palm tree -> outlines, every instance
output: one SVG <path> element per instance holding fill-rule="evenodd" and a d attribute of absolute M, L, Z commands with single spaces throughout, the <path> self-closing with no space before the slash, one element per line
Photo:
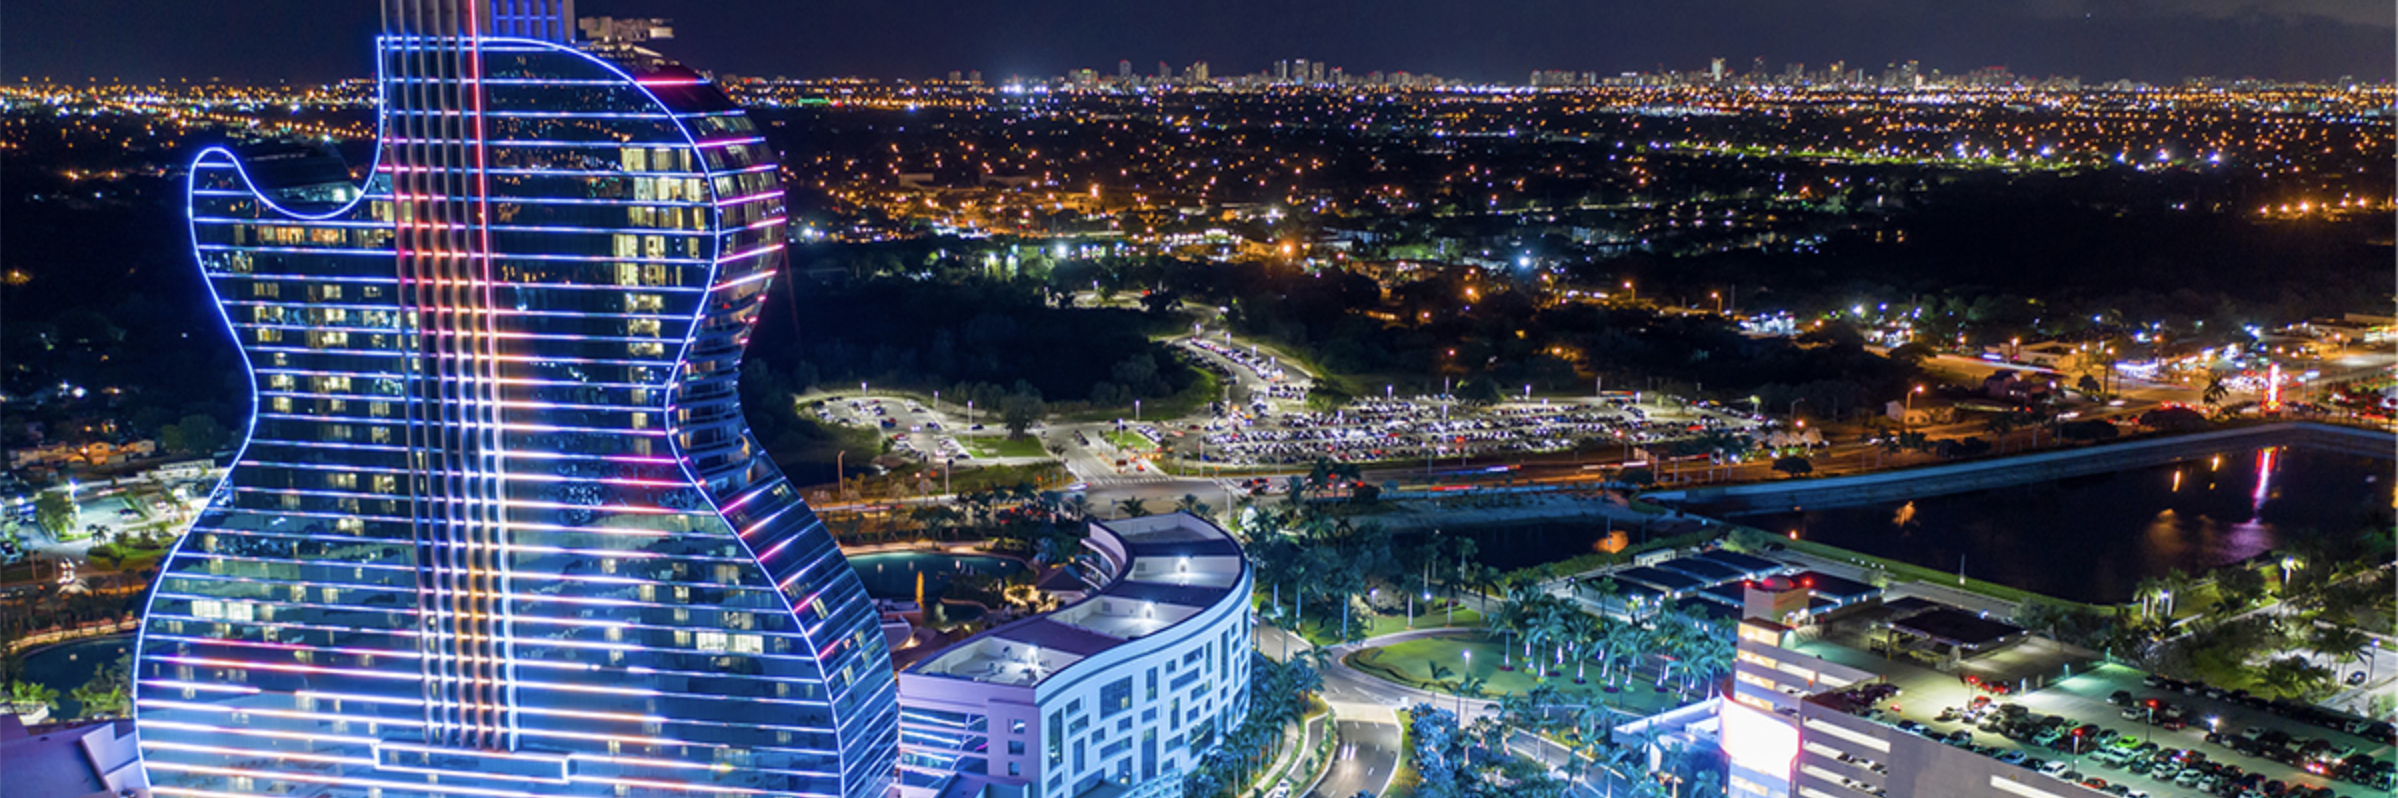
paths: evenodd
<path fill-rule="evenodd" d="M 2012 411 L 1995 413 L 1984 420 L 1983 428 L 2000 442 L 2002 453 L 2005 438 L 2008 433 L 2021 426 L 2024 420 Z"/>
<path fill-rule="evenodd" d="M 1576 667 L 1574 684 L 1586 684 L 1587 650 L 1601 640 L 1604 633 L 1604 626 L 1597 617 L 1577 611 L 1573 613 L 1568 622 L 1568 634 L 1572 642 Z"/>
<path fill-rule="evenodd" d="M 1070 516 L 1078 520 L 1086 520 L 1091 516 L 1092 505 L 1086 493 L 1074 493 L 1063 500 L 1061 509 Z"/>
<path fill-rule="evenodd" d="M 1455 672 L 1437 661 L 1428 660 L 1427 663 L 1430 682 L 1435 687 L 1445 685 Z"/>
<path fill-rule="evenodd" d="M 2146 614 L 2154 615 L 2159 604 L 2158 597 L 2165 592 L 2164 584 L 2162 580 L 2156 577 L 2147 577 L 2139 581 L 2135 588 L 2135 595 L 2142 604 Z"/>
<path fill-rule="evenodd" d="M 56 689 L 34 682 L 16 681 L 8 685 L 7 702 L 18 709 L 18 714 L 28 714 L 31 707 L 36 705 L 49 710 L 55 710 L 59 693 Z"/>
<path fill-rule="evenodd" d="M 1117 502 L 1117 509 L 1123 515 L 1129 517 L 1141 517 L 1149 515 L 1150 511 L 1146 507 L 1144 501 L 1138 497 L 1128 497 Z"/>
<path fill-rule="evenodd" d="M 82 718 L 88 719 L 117 717 L 125 714 L 130 705 L 130 698 L 126 686 L 121 683 L 104 683 L 100 680 L 96 680 L 71 691 L 69 696 L 82 705 Z"/>
<path fill-rule="evenodd" d="M 2178 568 L 2171 568 L 2162 579 L 2161 585 L 2165 602 L 2165 613 L 2169 619 L 2175 606 L 2176 596 L 2186 595 L 2197 586 L 2199 580 Z"/>
<path fill-rule="evenodd" d="M 1657 650 L 1662 641 L 1660 635 L 1655 630 L 1644 627 L 1627 625 L 1634 634 L 1627 634 L 1623 639 L 1616 641 L 1615 646 L 1624 660 L 1623 670 L 1617 674 L 1617 688 L 1619 689 L 1630 681 L 1641 660 L 1650 653 Z"/>
<path fill-rule="evenodd" d="M 1176 501 L 1175 510 L 1195 516 L 1206 516 L 1209 512 L 1210 508 L 1199 500 L 1194 494 L 1186 494 Z"/>
<path fill-rule="evenodd" d="M 1458 684 L 1457 691 L 1460 696 L 1478 699 L 1483 696 L 1488 679 L 1477 674 L 1465 674 Z"/>
<path fill-rule="evenodd" d="M 2370 657 L 2374 641 L 2363 632 L 2344 626 L 2315 627 L 2306 644 L 2306 650 L 2345 665 L 2361 656 Z"/>
<path fill-rule="evenodd" d="M 2201 398 L 2203 403 L 2212 408 L 2219 406 L 2229 396 L 2229 390 L 2220 375 L 2213 375 L 2202 391 Z"/>

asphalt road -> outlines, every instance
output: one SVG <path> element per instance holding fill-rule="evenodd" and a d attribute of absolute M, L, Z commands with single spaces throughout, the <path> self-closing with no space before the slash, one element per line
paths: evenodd
<path fill-rule="evenodd" d="M 1334 761 L 1324 778 L 1310 794 L 1315 798 L 1351 798 L 1361 792 L 1379 795 L 1387 786 L 1397 762 L 1401 736 L 1399 727 L 1392 723 L 1343 720 L 1336 725 L 1339 739 Z"/>

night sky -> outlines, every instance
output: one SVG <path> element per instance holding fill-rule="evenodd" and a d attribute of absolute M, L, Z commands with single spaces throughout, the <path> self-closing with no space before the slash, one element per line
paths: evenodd
<path fill-rule="evenodd" d="M 1617 72 L 1700 68 L 1717 55 L 1739 72 L 1761 55 L 1776 72 L 1793 60 L 1815 69 L 1835 59 L 1872 70 L 1908 58 L 1950 73 L 2001 64 L 2021 75 L 2169 81 L 2196 75 L 2294 80 L 2390 79 L 2398 61 L 2398 8 L 2389 0 L 1437 0 L 1116 0 L 1101 2 L 580 0 L 582 15 L 666 16 L 677 22 L 678 38 L 657 49 L 717 72 L 763 76 L 924 78 L 977 68 L 989 79 L 1054 75 L 1084 66 L 1112 74 L 1120 58 L 1151 75 L 1161 59 L 1181 68 L 1206 59 L 1217 77 L 1263 70 L 1277 57 L 1321 60 L 1355 73 L 1402 70 L 1476 80 L 1522 82 L 1532 69 Z M 0 5 L 0 76 L 59 79 L 184 77 L 313 82 L 372 74 L 365 44 L 378 26 L 375 0 L 20 0 Z"/>

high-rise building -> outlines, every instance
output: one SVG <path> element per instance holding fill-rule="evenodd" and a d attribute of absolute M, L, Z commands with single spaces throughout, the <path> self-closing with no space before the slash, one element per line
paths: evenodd
<path fill-rule="evenodd" d="M 1291 65 L 1289 61 L 1285 60 L 1277 60 L 1274 64 L 1274 78 L 1276 82 L 1289 82 L 1291 75 Z"/>
<path fill-rule="evenodd" d="M 1291 78 L 1292 81 L 1303 84 L 1311 82 L 1311 62 L 1307 59 L 1294 59 Z"/>
<path fill-rule="evenodd" d="M 1710 59 L 1709 76 L 1711 81 L 1720 83 L 1723 79 L 1725 74 L 1725 59 L 1718 57 Z"/>
<path fill-rule="evenodd" d="M 1250 595 L 1254 578 L 1237 543 L 1221 528 L 1187 513 L 1094 522 L 1078 567 L 1042 581 L 1068 603 L 1058 610 L 1005 624 L 931 653 L 900 672 L 902 752 L 899 798 L 957 798 L 964 796 L 1172 798 L 1181 794 L 1181 781 L 1239 727 L 1248 707 L 1252 655 Z"/>
<path fill-rule="evenodd" d="M 1127 59 L 1119 60 L 1117 75 L 1120 81 L 1130 81 L 1134 76 L 1132 63 Z"/>
<path fill-rule="evenodd" d="M 873 606 L 830 536 L 746 430 L 735 389 L 742 349 L 785 252 L 784 196 L 773 152 L 740 109 L 704 76 L 636 48 L 577 48 L 557 4 L 387 0 L 377 50 L 382 106 L 377 162 L 361 184 L 319 155 L 247 161 L 220 147 L 200 153 L 190 170 L 190 213 L 197 261 L 253 376 L 254 415 L 238 460 L 164 565 L 138 641 L 134 690 L 141 752 L 158 796 L 786 796 L 882 798 L 893 785 L 897 748 L 897 684 Z M 548 4 L 553 19 L 514 13 Z"/>
<path fill-rule="evenodd" d="M 1192 81 L 1196 83 L 1206 83 L 1210 81 L 1209 63 L 1203 60 L 1194 63 L 1191 69 Z"/>

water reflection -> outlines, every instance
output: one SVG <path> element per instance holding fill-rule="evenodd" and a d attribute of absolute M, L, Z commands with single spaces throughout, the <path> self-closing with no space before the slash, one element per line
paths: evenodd
<path fill-rule="evenodd" d="M 1884 504 L 1743 517 L 1741 523 L 1772 531 L 1804 529 L 1810 539 L 1944 570 L 1955 568 L 1961 557 L 1973 562 L 1974 576 L 2059 597 L 2096 603 L 2128 602 L 2138 581 L 2176 569 L 2195 574 L 2284 546 L 2277 529 L 2353 530 L 2366 510 L 2392 507 L 2390 481 L 2371 478 L 2390 469 L 2388 461 L 2299 450 L 2238 450 L 2125 471 Z"/>

